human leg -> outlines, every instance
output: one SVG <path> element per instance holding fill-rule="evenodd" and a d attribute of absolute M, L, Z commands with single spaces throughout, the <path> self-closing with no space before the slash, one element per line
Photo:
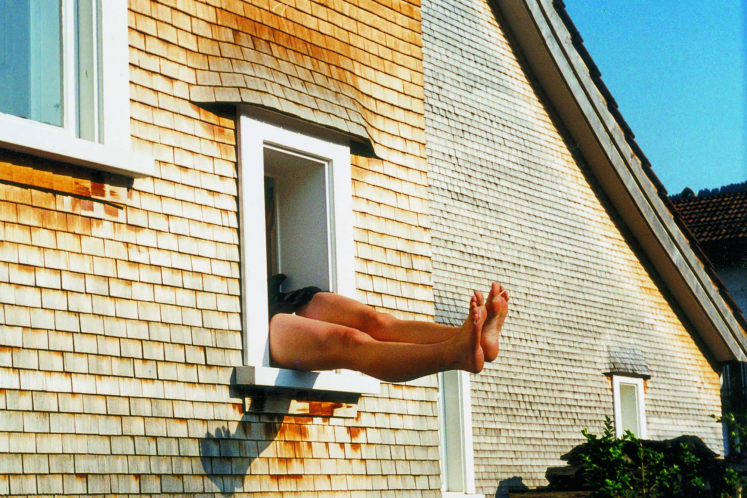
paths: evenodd
<path fill-rule="evenodd" d="M 425 344 L 445 341 L 454 336 L 459 328 L 423 321 L 400 320 L 386 313 L 379 312 L 370 307 L 350 298 L 330 293 L 320 293 L 315 296 L 309 304 L 296 313 L 302 316 L 349 327 L 362 331 L 377 340 Z M 475 291 L 472 299 L 485 309 L 486 320 L 481 335 L 481 346 L 484 352 L 486 361 L 492 362 L 498 355 L 500 333 L 508 311 L 509 293 L 498 283 L 494 282 L 486 300 L 480 291 Z"/>
<path fill-rule="evenodd" d="M 484 309 L 473 301 L 468 318 L 450 339 L 436 343 L 420 344 L 380 341 L 356 329 L 342 325 L 295 315 L 277 315 L 270 321 L 270 353 L 273 363 L 280 367 L 309 371 L 314 370 L 328 370 L 341 368 L 359 371 L 385 381 L 402 382 L 445 370 L 459 369 L 477 373 L 483 369 L 484 358 L 480 344 L 480 332 L 486 316 Z"/>
<path fill-rule="evenodd" d="M 442 342 L 452 338 L 458 332 L 459 328 L 424 321 L 400 320 L 389 314 L 376 311 L 371 307 L 352 299 L 334 293 L 320 293 L 315 295 L 309 304 L 296 313 L 304 317 L 345 326 L 364 332 L 379 341 L 402 342 L 420 344 L 428 344 Z M 475 294 L 473 301 L 477 299 Z"/>

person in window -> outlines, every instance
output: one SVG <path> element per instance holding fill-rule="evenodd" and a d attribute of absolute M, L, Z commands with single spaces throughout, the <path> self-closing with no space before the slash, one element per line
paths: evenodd
<path fill-rule="evenodd" d="M 469 304 L 467 317 L 461 327 L 451 327 L 429 322 L 401 320 L 347 297 L 323 291 L 316 287 L 308 287 L 290 292 L 281 292 L 280 287 L 286 276 L 281 274 L 270 276 L 273 266 L 268 262 L 268 280 L 270 355 L 272 364 L 276 367 L 309 371 L 343 369 L 355 370 L 384 381 L 403 382 L 442 371 L 459 369 L 474 373 L 482 371 L 485 361 L 491 362 L 498 356 L 499 336 L 508 311 L 509 294 L 499 283 L 493 283 L 486 299 L 480 291 L 475 291 Z M 266 221 L 268 254 L 271 254 L 271 233 L 274 226 L 274 200 L 272 180 L 265 178 Z"/>

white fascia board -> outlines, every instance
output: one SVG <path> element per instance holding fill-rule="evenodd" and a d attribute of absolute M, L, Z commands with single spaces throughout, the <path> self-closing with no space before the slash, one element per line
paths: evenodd
<path fill-rule="evenodd" d="M 153 158 L 147 157 L 119 147 L 100 144 L 72 137 L 61 129 L 9 115 L 0 114 L 0 147 L 44 158 L 135 178 L 154 175 L 155 163 Z"/>
<path fill-rule="evenodd" d="M 570 34 L 549 0 L 497 0 L 497 4 L 506 18 L 525 55 L 552 103 L 584 154 L 592 170 L 602 184 L 618 182 L 633 207 L 631 211 L 620 205 L 615 205 L 627 226 L 632 227 L 630 220 L 638 216 L 647 224 L 647 232 L 635 234 L 647 255 L 655 262 L 659 258 L 666 258 L 679 275 L 671 280 L 662 268 L 659 274 L 667 285 L 674 290 L 672 283 L 686 285 L 689 296 L 699 305 L 697 310 L 682 301 L 688 297 L 674 292 L 675 297 L 680 303 L 700 334 L 719 361 L 747 359 L 747 338 L 699 260 L 643 170 L 641 162 L 631 149 L 619 125 L 607 108 L 607 104 L 590 75 L 588 69 L 572 42 Z M 706 324 L 704 328 L 697 325 L 699 320 Z M 713 327 L 716 337 L 709 331 L 708 327 Z"/>
<path fill-rule="evenodd" d="M 380 394 L 380 381 L 371 377 L 349 373 L 338 373 L 330 371 L 310 372 L 259 366 L 245 366 L 236 368 L 236 385 L 275 387 L 364 394 Z"/>

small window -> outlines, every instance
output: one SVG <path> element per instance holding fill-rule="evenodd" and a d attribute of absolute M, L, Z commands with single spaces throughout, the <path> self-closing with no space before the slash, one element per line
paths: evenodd
<path fill-rule="evenodd" d="M 453 498 L 470 496 L 475 493 L 474 472 L 474 462 L 472 440 L 470 381 L 469 373 L 461 371 L 448 371 L 439 374 L 440 394 L 439 406 L 440 410 L 442 481 L 442 490 L 445 497 Z"/>
<path fill-rule="evenodd" d="M 267 274 L 285 273 L 288 277 L 282 290 L 313 286 L 355 298 L 353 222 L 350 162 L 350 152 L 347 139 L 326 131 L 312 130 L 297 121 L 254 109 L 242 107 L 239 114 L 239 135 L 240 157 L 239 178 L 242 298 L 242 319 L 245 366 L 237 370 L 237 383 L 244 384 L 358 393 L 376 393 L 379 389 L 379 381 L 355 372 L 304 372 L 270 367 L 269 356 Z M 274 214 L 271 233 L 266 233 L 266 213 Z M 266 209 L 266 203 L 272 204 L 273 209 Z"/>
<path fill-rule="evenodd" d="M 644 439 L 647 437 L 643 383 L 643 379 L 637 378 L 617 376 L 613 376 L 613 389 L 616 435 L 620 438 L 628 430 L 639 438 Z"/>

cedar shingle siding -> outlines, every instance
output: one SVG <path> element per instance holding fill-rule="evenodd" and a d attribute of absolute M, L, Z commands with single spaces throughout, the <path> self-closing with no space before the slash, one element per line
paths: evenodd
<path fill-rule="evenodd" d="M 403 2 L 276 2 L 131 0 L 129 16 L 132 149 L 156 158 L 156 175 L 131 182 L 15 154 L 0 156 L 0 423 L 0 494 L 141 494 L 244 493 L 263 497 L 294 490 L 301 496 L 377 496 L 381 493 L 437 497 L 440 486 L 434 378 L 407 385 L 382 385 L 381 395 L 360 400 L 356 419 L 243 414 L 241 393 L 230 386 L 234 367 L 242 364 L 237 199 L 237 140 L 234 112 L 198 106 L 194 102 L 244 102 L 257 104 L 368 140 L 372 137 L 378 159 L 353 156 L 353 169 L 357 278 L 360 299 L 403 316 L 433 320 L 424 130 L 419 5 Z"/>
<path fill-rule="evenodd" d="M 664 438 L 697 433 L 717 452 L 721 447 L 721 428 L 707 416 L 720 413 L 719 377 L 680 318 L 636 253 L 634 241 L 620 227 L 604 196 L 576 156 L 527 74 L 506 34 L 485 1 L 430 0 L 423 5 L 423 25 L 427 142 L 436 317 L 439 322 L 456 324 L 474 285 L 484 288 L 495 278 L 511 289 L 511 308 L 498 359 L 472 380 L 473 427 L 477 491 L 493 496 L 498 485 L 518 482 L 530 487 L 547 484 L 544 477 L 548 466 L 563 466 L 560 456 L 582 441 L 581 428 L 599 431 L 605 416 L 613 413 L 611 383 L 604 373 L 626 356 L 644 360 L 651 374 L 646 393 L 649 438 Z"/>
<path fill-rule="evenodd" d="M 360 398 L 355 419 L 244 413 L 242 392 L 232 385 L 235 366 L 242 365 L 236 104 L 260 106 L 351 137 L 356 280 L 359 299 L 401 317 L 460 324 L 471 289 L 498 279 L 512 291 L 511 310 L 499 359 L 471 382 L 477 491 L 493 496 L 504 480 L 519 476 L 527 486 L 543 485 L 545 469 L 579 441 L 581 428 L 597 429 L 612 410 L 611 384 L 602 373 L 617 364 L 650 373 L 646 397 L 650 435 L 657 438 L 696 433 L 718 451 L 721 431 L 707 416 L 719 412 L 718 375 L 634 249 L 635 245 L 566 141 L 484 0 L 429 0 L 421 10 L 420 1 L 362 0 L 129 0 L 131 128 L 133 151 L 156 158 L 155 175 L 133 180 L 0 150 L 0 495 L 152 495 L 360 497 L 441 497 L 436 377 L 405 384 L 382 384 L 380 395 Z"/>

